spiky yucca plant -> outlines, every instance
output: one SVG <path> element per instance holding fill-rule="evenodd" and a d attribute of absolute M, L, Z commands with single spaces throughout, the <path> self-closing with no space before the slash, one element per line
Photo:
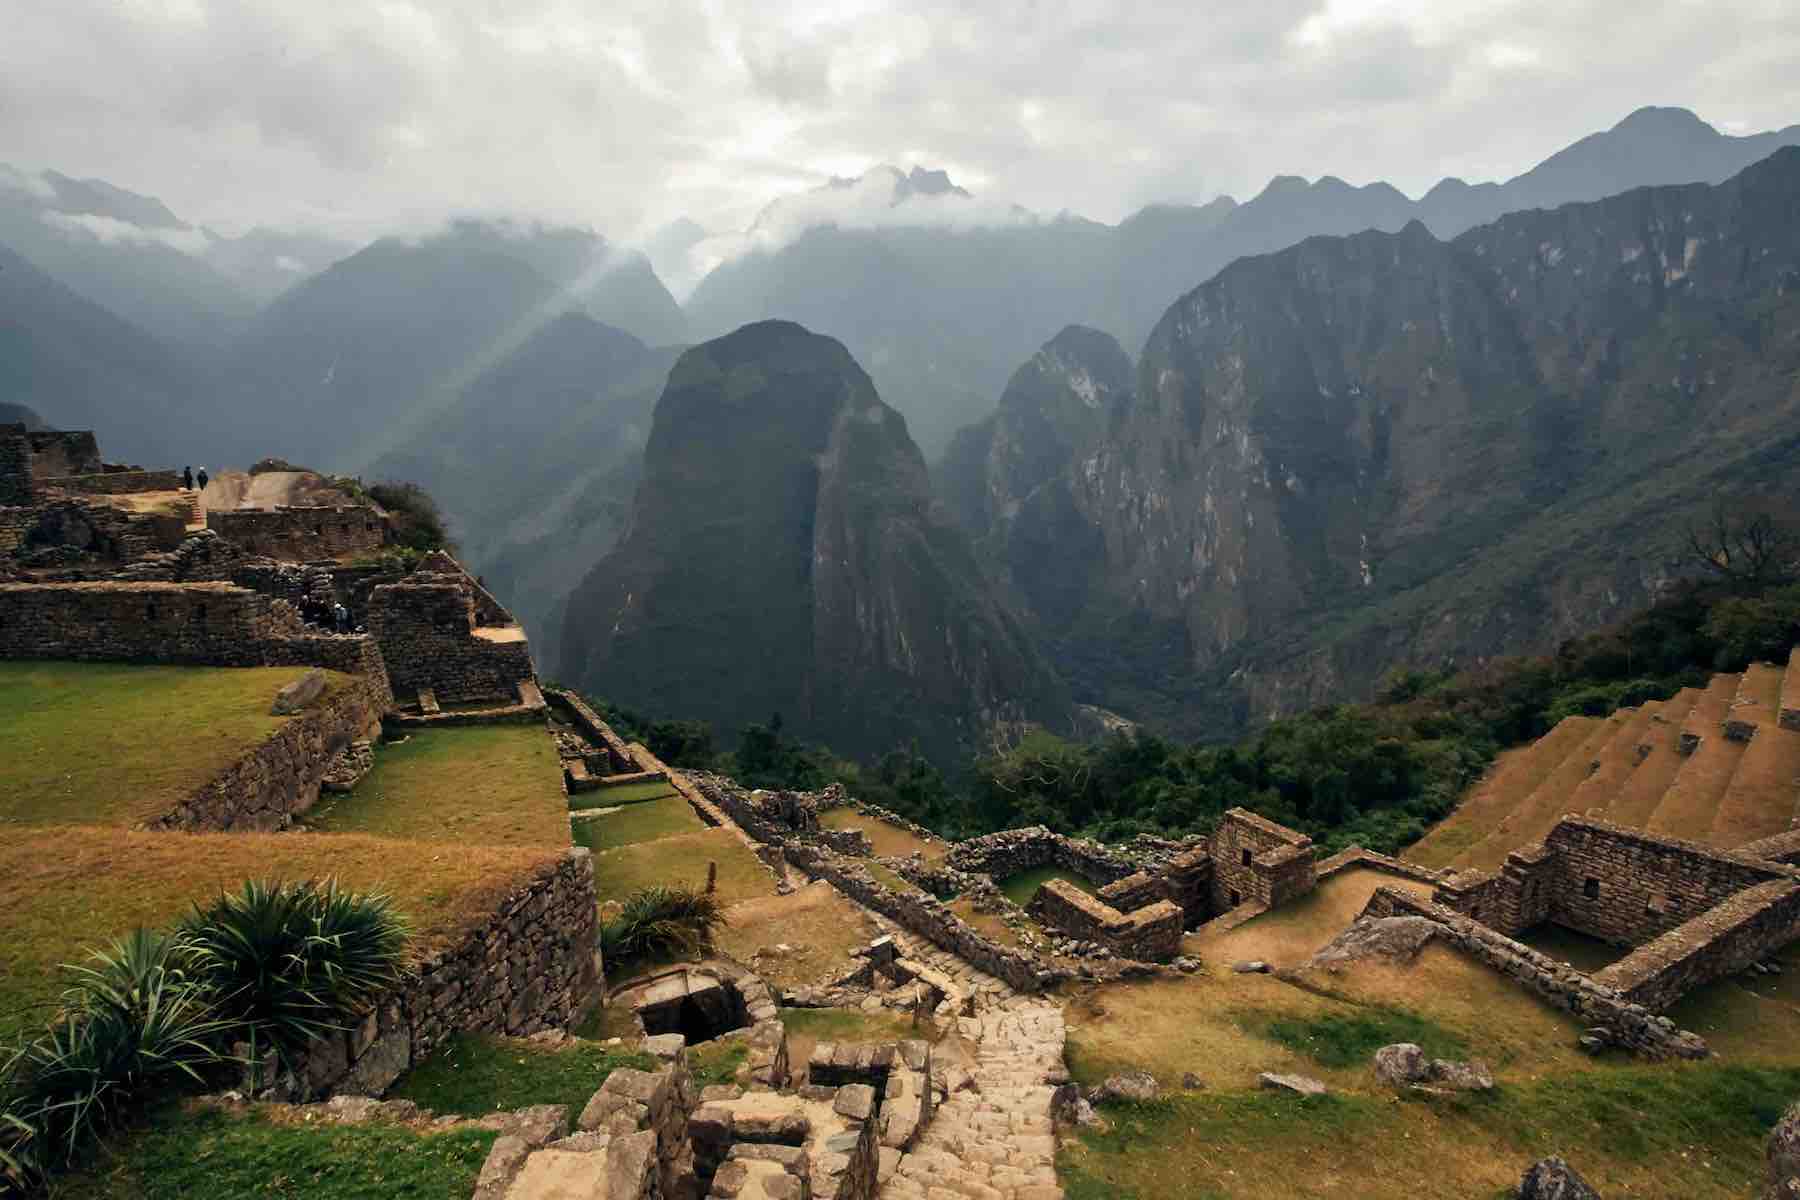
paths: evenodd
<path fill-rule="evenodd" d="M 710 946 L 715 928 L 725 923 L 723 909 L 716 894 L 683 887 L 655 886 L 634 892 L 623 901 L 619 914 L 601 926 L 602 956 L 607 965 L 687 953 Z"/>
<path fill-rule="evenodd" d="M 409 928 L 385 894 L 344 892 L 334 878 L 319 882 L 247 881 L 237 894 L 225 893 L 205 908 L 197 905 L 180 929 L 195 975 L 221 1016 L 237 1024 L 253 1045 L 271 1045 L 285 1061 L 322 1034 L 347 1027 L 349 1018 L 402 980 Z"/>
<path fill-rule="evenodd" d="M 91 955 L 87 963 L 65 968 L 72 982 L 63 997 L 63 1013 L 46 1033 L 21 1045 L 0 1066 L 0 1094 L 6 1097 L 0 1117 L 0 1173 L 20 1189 L 52 1168 L 66 1165 L 129 1104 L 177 1083 L 203 1083 L 202 1069 L 220 1060 L 219 1045 L 229 1027 L 217 1019 L 183 968 L 185 949 L 178 938 L 139 929 Z"/>

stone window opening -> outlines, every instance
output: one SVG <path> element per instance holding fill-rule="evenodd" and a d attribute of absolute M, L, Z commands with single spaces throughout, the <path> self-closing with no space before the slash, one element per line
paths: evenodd
<path fill-rule="evenodd" d="M 1253 864 L 1253 850 L 1246 848 L 1241 851 L 1241 862 L 1243 866 L 1248 867 Z"/>
<path fill-rule="evenodd" d="M 1234 908 L 1241 904 L 1241 895 L 1239 891 L 1235 889 L 1231 889 L 1228 894 L 1230 906 Z"/>
<path fill-rule="evenodd" d="M 154 601 L 150 601 L 146 603 L 145 616 L 147 621 L 152 622 L 157 621 L 157 610 Z"/>
<path fill-rule="evenodd" d="M 1584 897 L 1591 900 L 1599 898 L 1600 892 L 1599 880 L 1595 877 L 1587 877 L 1584 882 L 1583 889 Z"/>
<path fill-rule="evenodd" d="M 199 625 L 204 625 L 206 621 L 206 605 L 203 603 L 197 603 L 194 608 L 194 622 Z"/>

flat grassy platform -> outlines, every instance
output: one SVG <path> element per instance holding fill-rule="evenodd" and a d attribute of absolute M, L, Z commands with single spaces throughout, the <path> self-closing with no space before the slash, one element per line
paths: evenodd
<path fill-rule="evenodd" d="M 1039 888 L 1048 881 L 1060 879 L 1070 883 L 1089 895 L 1098 891 L 1097 885 L 1084 877 L 1060 867 L 1046 866 L 1021 872 L 995 881 L 1002 893 L 1014 903 L 1022 907 L 1027 906 Z"/>
<path fill-rule="evenodd" d="M 402 1079 L 388 1095 L 390 1099 L 408 1099 L 436 1113 L 480 1117 L 491 1113 L 542 1104 L 568 1104 L 578 1113 L 613 1070 L 623 1067 L 655 1071 L 657 1060 L 647 1055 L 586 1041 L 550 1046 L 525 1039 L 458 1033 Z"/>
<path fill-rule="evenodd" d="M 347 888 L 385 890 L 413 923 L 415 953 L 442 946 L 496 907 L 516 886 L 555 864 L 560 849 L 394 841 L 361 835 L 137 833 L 106 827 L 47 827 L 12 831 L 0 843 L 0 1041 L 47 1018 L 62 988 L 55 969 L 139 925 L 164 926 L 185 914 L 194 901 L 205 900 L 252 877 L 317 878 L 336 875 Z"/>
<path fill-rule="evenodd" d="M 702 831 L 707 828 L 684 798 L 676 795 L 661 799 L 622 805 L 615 810 L 574 819 L 569 822 L 576 843 L 596 851 L 651 841 L 676 835 Z M 580 797 L 602 796 L 606 793 L 590 793 Z"/>
<path fill-rule="evenodd" d="M 1232 961 L 1259 958 L 1279 966 L 1293 966 L 1327 944 L 1356 919 L 1377 887 L 1390 886 L 1428 897 L 1433 889 L 1432 885 L 1365 868 L 1349 868 L 1329 878 L 1304 897 L 1251 920 L 1225 933 L 1197 933 L 1184 938 L 1184 952 L 1197 956 L 1216 969 L 1227 968 Z"/>
<path fill-rule="evenodd" d="M 569 806 L 572 810 L 607 807 L 651 801 L 678 794 L 669 783 L 662 781 L 649 781 L 608 786 L 570 795 Z"/>
<path fill-rule="evenodd" d="M 308 828 L 324 832 L 353 832 L 400 839 L 492 845 L 569 846 L 570 838 L 560 764 L 552 738 L 539 725 L 486 725 L 419 730 L 398 743 L 376 745 L 374 767 L 348 796 L 323 798 L 306 820 Z"/>
<path fill-rule="evenodd" d="M 0 663 L 0 824 L 107 824 L 130 826 L 166 813 L 292 719 L 268 713 L 277 690 L 305 674 L 308 667 L 220 668 L 103 663 L 10 661 Z M 329 686 L 341 686 L 349 677 L 332 671 Z"/>
<path fill-rule="evenodd" d="M 153 1124 L 115 1141 L 91 1171 L 57 1181 L 58 1200 L 244 1200 L 249 1197 L 318 1200 L 433 1200 L 469 1196 L 497 1133 L 471 1129 L 435 1132 L 409 1126 L 376 1124 L 331 1126 L 285 1119 L 288 1110 L 273 1106 L 239 1113 L 196 1106 L 157 1113 Z"/>
<path fill-rule="evenodd" d="M 852 965 L 851 952 L 879 935 L 872 921 L 826 882 L 818 880 L 785 896 L 773 895 L 739 902 L 726 910 L 728 924 L 715 935 L 718 949 L 747 964 L 760 951 L 770 951 L 755 960 L 755 970 L 773 986 L 790 987 L 815 984 L 843 973 Z M 785 952 L 773 951 L 780 944 L 789 947 Z"/>
<path fill-rule="evenodd" d="M 875 856 L 888 857 L 905 857 L 916 852 L 922 854 L 927 861 L 933 861 L 947 853 L 948 847 L 942 844 L 928 842 L 907 830 L 878 818 L 861 814 L 851 807 L 844 806 L 828 810 L 820 815 L 820 825 L 833 829 L 860 829 L 870 839 Z"/>
<path fill-rule="evenodd" d="M 712 828 L 603 851 L 594 856 L 599 901 L 620 900 L 637 890 L 656 885 L 704 886 L 709 862 L 718 862 L 717 890 L 726 905 L 775 894 L 775 880 L 750 851 L 726 828 Z"/>

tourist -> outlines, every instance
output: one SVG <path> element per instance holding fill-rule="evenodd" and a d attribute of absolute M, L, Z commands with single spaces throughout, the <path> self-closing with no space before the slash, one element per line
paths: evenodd
<path fill-rule="evenodd" d="M 194 475 L 191 465 L 189 466 L 184 466 L 182 477 L 183 481 L 182 486 L 182 490 L 192 490 L 194 486 Z"/>
<path fill-rule="evenodd" d="M 206 469 L 202 466 L 197 473 L 197 479 L 199 487 L 202 491 L 207 487 L 209 477 Z"/>
<path fill-rule="evenodd" d="M 350 614 L 346 607 L 339 602 L 334 607 L 333 614 L 336 631 L 341 634 L 348 634 L 350 630 Z"/>

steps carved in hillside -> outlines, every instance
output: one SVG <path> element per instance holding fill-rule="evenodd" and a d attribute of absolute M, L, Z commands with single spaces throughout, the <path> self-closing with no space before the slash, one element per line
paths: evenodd
<path fill-rule="evenodd" d="M 1607 807 L 1605 818 L 1617 824 L 1642 828 L 1656 808 L 1685 760 L 1679 754 L 1677 742 L 1685 721 L 1702 693 L 1697 688 L 1683 688 L 1661 706 L 1660 712 L 1654 714 L 1635 753 L 1642 757 Z"/>
<path fill-rule="evenodd" d="M 1578 786 L 1570 798 L 1570 811 L 1608 819 L 1607 813 L 1632 774 L 1649 754 L 1648 738 L 1663 707 L 1660 701 L 1649 701 L 1643 705 L 1613 714 L 1619 728 L 1596 757 L 1592 771 Z"/>
<path fill-rule="evenodd" d="M 1746 744 L 1723 735 L 1741 679 L 1735 674 L 1715 675 L 1682 726 L 1681 742 L 1698 739 L 1678 768 L 1665 793 L 1644 824 L 1645 829 L 1667 836 L 1699 840 L 1709 835 L 1716 813 Z"/>
<path fill-rule="evenodd" d="M 1460 856 L 1456 863 L 1458 867 L 1496 871 L 1513 849 L 1541 840 L 1569 809 L 1570 798 L 1576 789 L 1589 775 L 1596 756 L 1618 730 L 1610 720 L 1572 716 L 1568 721 L 1579 721 L 1584 734 L 1547 773 L 1537 787 L 1500 821 L 1489 836 Z"/>
<path fill-rule="evenodd" d="M 1796 646 L 1790 654 L 1781 686 L 1779 724 L 1782 729 L 1800 732 L 1800 646 Z"/>
<path fill-rule="evenodd" d="M 1779 721 L 1784 679 L 1783 668 L 1765 663 L 1755 664 L 1745 672 L 1730 720 L 1752 727 L 1731 780 L 1716 813 L 1707 840 L 1718 846 L 1732 847 L 1784 832 L 1791 827 L 1800 788 L 1800 731 L 1784 728 Z"/>
<path fill-rule="evenodd" d="M 1453 814 L 1406 851 L 1403 857 L 1426 866 L 1443 867 L 1455 864 L 1460 856 L 1486 838 L 1522 798 L 1530 794 L 1566 755 L 1571 746 L 1586 738 L 1588 718 L 1570 717 L 1535 742 L 1503 752 Z"/>

